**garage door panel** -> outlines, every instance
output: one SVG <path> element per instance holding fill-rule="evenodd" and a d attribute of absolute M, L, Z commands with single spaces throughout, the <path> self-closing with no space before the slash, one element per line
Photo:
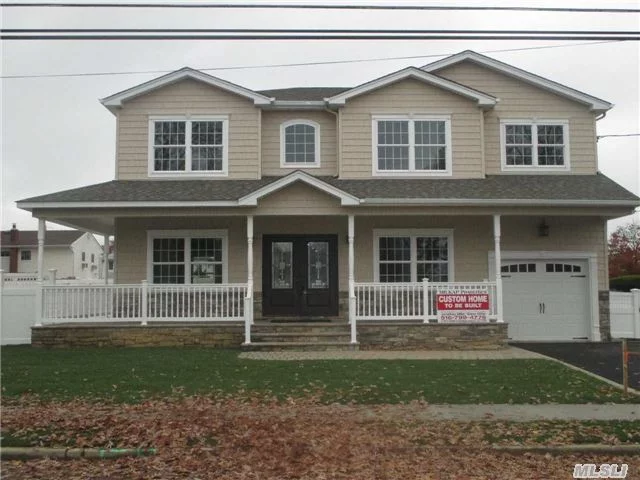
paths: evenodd
<path fill-rule="evenodd" d="M 509 337 L 515 340 L 571 340 L 589 337 L 589 330 L 590 309 L 588 300 L 589 284 L 586 262 L 563 260 L 544 261 L 536 260 L 520 260 L 516 261 L 503 261 L 504 318 L 509 324 Z"/>

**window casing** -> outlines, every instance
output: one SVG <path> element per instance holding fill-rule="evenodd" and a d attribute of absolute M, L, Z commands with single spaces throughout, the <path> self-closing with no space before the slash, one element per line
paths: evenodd
<path fill-rule="evenodd" d="M 179 116 L 177 117 L 150 117 L 149 124 L 149 176 L 226 176 L 228 172 L 228 116 Z"/>
<path fill-rule="evenodd" d="M 320 124 L 309 120 L 290 120 L 282 124 L 280 133 L 281 137 L 280 147 L 281 157 L 281 167 L 290 168 L 316 168 L 320 167 Z"/>
<path fill-rule="evenodd" d="M 226 230 L 167 230 L 165 231 L 149 231 L 147 246 L 147 275 L 150 283 L 159 284 L 214 284 L 227 283 L 228 279 L 228 236 Z"/>
<path fill-rule="evenodd" d="M 31 251 L 29 250 L 21 250 L 21 261 L 30 261 L 32 257 L 31 256 Z"/>
<path fill-rule="evenodd" d="M 424 115 L 402 116 L 385 115 L 374 116 L 372 121 L 373 174 L 379 176 L 387 175 L 392 176 L 414 175 L 435 176 L 450 176 L 452 172 L 452 158 L 451 121 L 450 116 L 438 115 Z"/>
<path fill-rule="evenodd" d="M 500 126 L 502 171 L 510 171 L 569 170 L 569 125 L 567 120 L 517 119 L 503 119 Z"/>
<path fill-rule="evenodd" d="M 449 282 L 454 280 L 453 261 L 453 230 L 393 229 L 395 230 L 374 230 L 374 253 L 375 281 L 385 283 L 408 282 L 419 282 L 426 277 L 432 282 Z"/>

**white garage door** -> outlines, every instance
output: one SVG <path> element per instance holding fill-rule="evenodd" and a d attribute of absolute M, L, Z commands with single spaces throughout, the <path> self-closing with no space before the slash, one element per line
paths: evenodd
<path fill-rule="evenodd" d="M 586 261 L 534 260 L 524 260 L 510 261 L 504 260 L 502 264 L 504 311 L 505 321 L 509 323 L 509 337 L 514 340 L 540 341 L 551 340 L 583 340 L 589 338 L 589 327 L 590 321 L 588 265 Z"/>

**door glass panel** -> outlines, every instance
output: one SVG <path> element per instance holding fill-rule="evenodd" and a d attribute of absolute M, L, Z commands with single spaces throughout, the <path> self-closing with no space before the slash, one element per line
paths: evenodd
<path fill-rule="evenodd" d="M 272 242 L 272 289 L 292 289 L 292 256 L 293 246 L 292 242 Z"/>
<path fill-rule="evenodd" d="M 329 288 L 329 249 L 328 242 L 308 242 L 308 256 L 308 288 L 313 289 L 325 289 Z"/>

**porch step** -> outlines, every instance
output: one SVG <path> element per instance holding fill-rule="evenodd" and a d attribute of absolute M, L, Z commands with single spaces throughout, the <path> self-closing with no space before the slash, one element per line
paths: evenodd
<path fill-rule="evenodd" d="M 349 342 L 339 342 L 331 341 L 321 342 L 256 342 L 249 345 L 243 345 L 242 349 L 249 351 L 341 351 L 358 350 L 358 346 L 350 344 Z"/>
<path fill-rule="evenodd" d="M 255 323 L 251 329 L 251 337 L 252 343 L 243 347 L 248 350 L 277 351 L 289 350 L 302 351 L 350 350 L 355 348 L 350 342 L 350 332 L 349 325 L 345 323 L 311 322 L 291 322 L 289 323 Z"/>
<path fill-rule="evenodd" d="M 285 342 L 304 343 L 325 342 L 329 341 L 334 342 L 344 342 L 348 343 L 350 340 L 350 333 L 348 332 L 337 331 L 333 332 L 321 331 L 315 331 L 307 332 L 303 331 L 287 332 L 282 331 L 278 332 L 255 332 L 252 336 L 252 341 L 259 342 Z"/>

